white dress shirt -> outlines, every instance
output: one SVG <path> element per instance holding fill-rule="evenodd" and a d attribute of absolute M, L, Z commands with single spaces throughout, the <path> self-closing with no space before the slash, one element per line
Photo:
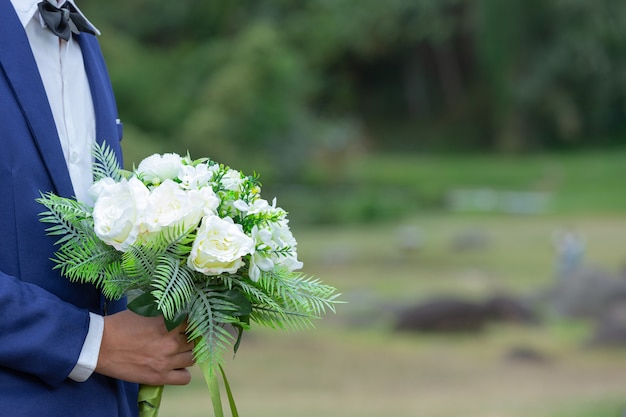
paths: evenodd
<path fill-rule="evenodd" d="M 24 27 L 44 85 L 76 197 L 80 201 L 88 201 L 88 190 L 92 183 L 92 149 L 95 142 L 95 117 L 92 99 L 81 50 L 77 41 L 72 37 L 67 41 L 62 40 L 47 29 L 39 14 L 37 6 L 40 0 L 11 0 L 19 18 Z M 103 317 L 90 312 L 90 322 L 88 334 L 77 363 L 68 377 L 78 382 L 86 381 L 93 372 L 97 363 L 104 326 Z M 65 0 L 61 0 L 58 5 L 63 4 Z M 99 33 L 94 26 L 95 33 Z"/>

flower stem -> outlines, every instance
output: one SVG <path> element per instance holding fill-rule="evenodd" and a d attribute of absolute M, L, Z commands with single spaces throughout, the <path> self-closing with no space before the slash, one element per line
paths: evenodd
<path fill-rule="evenodd" d="M 220 390 L 217 373 L 216 374 L 215 369 L 208 361 L 197 363 L 203 374 L 208 389 L 212 404 L 214 412 L 214 417 L 224 417 L 221 400 L 220 394 Z"/>

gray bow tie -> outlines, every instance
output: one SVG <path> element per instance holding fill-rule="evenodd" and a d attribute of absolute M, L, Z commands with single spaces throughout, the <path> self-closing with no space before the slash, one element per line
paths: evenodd
<path fill-rule="evenodd" d="M 60 8 L 56 6 L 47 0 L 42 0 L 38 5 L 39 13 L 46 24 L 48 29 L 56 35 L 67 41 L 70 37 L 72 33 L 77 34 L 83 32 L 96 34 L 88 23 L 72 4 L 66 1 Z"/>

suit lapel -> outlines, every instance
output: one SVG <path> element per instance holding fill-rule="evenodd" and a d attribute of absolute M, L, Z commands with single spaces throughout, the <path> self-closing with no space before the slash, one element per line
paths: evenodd
<path fill-rule="evenodd" d="M 101 53 L 100 48 L 95 36 L 82 33 L 77 37 L 80 45 L 87 75 L 89 81 L 96 120 L 96 140 L 101 144 L 105 141 L 116 154 L 121 165 L 122 158 L 120 145 L 121 133 L 121 125 L 118 118 L 117 111 L 109 77 L 104 60 Z"/>
<path fill-rule="evenodd" d="M 0 1 L 0 65 L 12 87 L 14 93 L 44 163 L 58 194 L 66 196 L 73 196 L 73 189 L 52 115 L 41 79 L 24 30 L 10 2 L 6 1 Z"/>

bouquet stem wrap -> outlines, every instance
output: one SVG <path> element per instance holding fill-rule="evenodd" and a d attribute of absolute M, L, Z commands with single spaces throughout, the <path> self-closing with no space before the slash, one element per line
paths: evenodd
<path fill-rule="evenodd" d="M 158 417 L 159 410 L 164 389 L 164 386 L 160 386 L 140 385 L 138 399 L 139 417 Z"/>

